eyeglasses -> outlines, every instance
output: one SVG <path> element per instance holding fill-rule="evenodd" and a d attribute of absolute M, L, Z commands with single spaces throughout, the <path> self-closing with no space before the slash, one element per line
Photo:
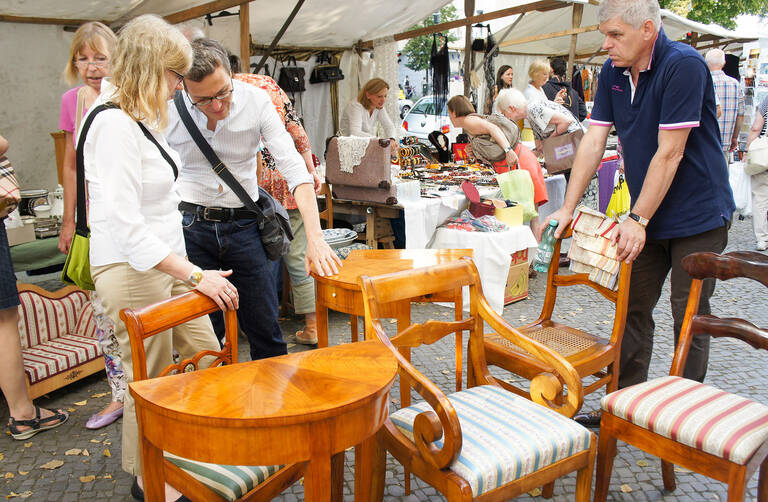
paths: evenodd
<path fill-rule="evenodd" d="M 176 86 L 178 86 L 178 84 L 184 82 L 184 76 L 172 69 L 168 71 L 170 71 L 175 74 L 178 78 L 177 83 L 176 81 Z"/>
<path fill-rule="evenodd" d="M 91 65 L 97 68 L 104 68 L 110 64 L 108 60 L 87 61 L 83 60 L 78 60 L 73 62 L 78 68 L 83 69 L 87 68 Z"/>
<path fill-rule="evenodd" d="M 214 100 L 221 101 L 225 100 L 231 96 L 234 90 L 233 86 L 231 81 L 231 86 L 229 90 L 223 92 L 215 96 L 205 97 L 200 98 L 194 101 L 190 94 L 190 100 L 192 101 L 192 105 L 196 107 L 204 107 L 210 105 Z M 189 95 L 188 89 L 186 89 L 186 82 L 185 84 L 185 89 Z"/>

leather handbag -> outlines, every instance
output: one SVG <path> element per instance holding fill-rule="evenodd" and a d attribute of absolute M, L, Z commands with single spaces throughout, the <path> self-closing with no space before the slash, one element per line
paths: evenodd
<path fill-rule="evenodd" d="M 15 210 L 19 203 L 21 198 L 19 185 L 12 166 L 9 160 L 4 156 L 0 156 L 0 219 L 5 217 L 14 210 Z"/>
<path fill-rule="evenodd" d="M 318 56 L 317 61 L 318 64 L 313 68 L 310 78 L 310 83 L 315 83 L 332 82 L 344 79 L 344 76 L 339 66 L 335 64 L 332 64 L 332 60 L 330 54 L 323 52 Z"/>
<path fill-rule="evenodd" d="M 753 140 L 747 152 L 746 161 L 744 169 L 745 173 L 752 175 L 758 174 L 768 170 L 768 136 L 764 136 Z"/>
<path fill-rule="evenodd" d="M 292 93 L 305 91 L 305 69 L 297 66 L 295 57 L 291 56 L 280 70 L 278 81 L 278 85 L 286 92 Z"/>
<path fill-rule="evenodd" d="M 247 209 L 253 212 L 260 232 L 260 236 L 266 257 L 275 262 L 288 253 L 293 235 L 288 214 L 284 207 L 265 190 L 259 186 L 259 193 L 258 202 L 254 202 L 248 193 L 235 178 L 202 135 L 186 108 L 181 92 L 177 92 L 174 98 L 174 103 L 185 126 L 193 139 L 216 173 L 238 197 Z"/>

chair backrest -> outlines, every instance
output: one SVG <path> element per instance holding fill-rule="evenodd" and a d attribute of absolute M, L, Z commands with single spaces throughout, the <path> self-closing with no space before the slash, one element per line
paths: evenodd
<path fill-rule="evenodd" d="M 198 291 L 194 290 L 146 306 L 139 309 L 121 309 L 120 317 L 126 325 L 129 336 L 133 359 L 134 381 L 147 379 L 146 354 L 144 344 L 144 340 L 196 318 L 204 316 L 219 310 L 215 302 Z M 224 311 L 225 325 L 225 343 L 220 351 L 201 351 L 192 357 L 167 366 L 158 376 L 163 376 L 171 373 L 188 371 L 191 367 L 197 370 L 201 359 L 210 355 L 215 359 L 208 365 L 206 360 L 206 368 L 224 364 L 237 364 L 237 315 L 235 310 Z"/>
<path fill-rule="evenodd" d="M 88 335 L 86 328 L 94 328 L 90 331 L 96 331 L 93 325 L 80 326 L 81 315 L 86 307 L 91 308 L 87 293 L 74 286 L 68 286 L 54 292 L 48 291 L 34 285 L 19 283 L 17 287 L 20 299 L 18 328 L 22 348 L 29 348 L 55 339 L 65 335 L 75 334 Z"/>
<path fill-rule="evenodd" d="M 331 186 L 327 183 L 322 183 L 321 188 L 320 195 L 324 195 L 325 206 L 324 210 L 319 212 L 319 219 L 325 223 L 325 229 L 333 229 L 333 200 Z"/>
<path fill-rule="evenodd" d="M 588 273 L 576 273 L 560 274 L 559 269 L 559 260 L 562 240 L 572 236 L 572 225 L 569 225 L 555 244 L 552 258 L 548 272 L 545 298 L 539 321 L 546 319 L 551 319 L 557 299 L 558 288 L 582 285 L 590 287 L 615 305 L 615 314 L 609 343 L 615 344 L 619 341 L 625 329 L 632 264 L 622 261 L 620 266 L 617 291 L 613 291 L 591 280 Z"/>
<path fill-rule="evenodd" d="M 760 328 L 746 320 L 738 318 L 720 318 L 716 316 L 698 314 L 703 281 L 710 278 L 724 280 L 742 277 L 754 280 L 768 287 L 768 256 L 755 252 L 738 251 L 720 255 L 709 252 L 693 253 L 683 258 L 682 266 L 692 279 L 688 300 L 679 340 L 669 375 L 682 376 L 693 335 L 709 335 L 713 337 L 732 337 L 743 341 L 758 349 L 768 350 L 768 330 Z"/>

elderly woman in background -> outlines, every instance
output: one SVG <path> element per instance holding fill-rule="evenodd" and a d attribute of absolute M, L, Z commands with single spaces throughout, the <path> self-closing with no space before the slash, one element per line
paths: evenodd
<path fill-rule="evenodd" d="M 113 60 L 113 77 L 102 85 L 102 91 L 85 120 L 99 104 L 114 103 L 118 108 L 104 110 L 94 117 L 84 143 L 85 176 L 88 188 L 91 274 L 106 314 L 114 323 L 115 331 L 123 356 L 123 363 L 129 382 L 133 375 L 133 362 L 128 332 L 118 316 L 122 308 L 139 308 L 195 288 L 212 299 L 223 309 L 237 309 L 238 291 L 226 278 L 232 271 L 202 270 L 187 260 L 178 204 L 182 200 L 176 189 L 175 177 L 181 158 L 169 146 L 162 134 L 167 120 L 167 103 L 177 89 L 181 89 L 184 74 L 192 64 L 192 51 L 189 43 L 178 30 L 156 16 L 145 15 L 135 18 L 121 29 Z M 173 361 L 174 348 L 184 359 L 202 350 L 219 350 L 219 344 L 207 315 L 145 340 L 147 372 L 151 378 Z M 137 477 L 131 491 L 135 498 L 143 498 L 137 424 L 133 399 L 126 393 L 122 435 L 122 465 L 124 470 Z M 166 500 L 178 500 L 181 494 L 166 484 Z"/>
<path fill-rule="evenodd" d="M 549 79 L 549 77 L 552 72 L 549 62 L 545 59 L 537 59 L 530 64 L 528 71 L 529 79 L 529 83 L 524 92 L 524 96 L 529 103 L 537 100 L 548 100 L 548 99 L 542 87 Z"/>
<path fill-rule="evenodd" d="M 751 176 L 751 182 L 753 213 L 753 228 L 757 243 L 755 248 L 760 251 L 765 251 L 768 247 L 768 171 L 765 171 Z M 766 96 L 760 104 L 756 111 L 755 117 L 747 139 L 746 148 L 748 149 L 752 142 L 759 137 L 765 137 L 768 131 L 768 96 Z"/>
<path fill-rule="evenodd" d="M 66 134 L 62 182 L 64 190 L 64 208 L 58 248 L 62 252 L 67 254 L 72 240 L 75 226 L 76 175 L 75 140 L 83 117 L 100 94 L 102 80 L 110 74 L 110 58 L 117 40 L 111 29 L 99 22 L 87 22 L 80 26 L 75 33 L 70 47 L 70 56 L 64 71 L 64 76 L 71 85 L 80 79 L 85 84 L 71 89 L 64 93 L 61 101 L 60 127 Z M 111 321 L 104 314 L 97 294 L 91 294 L 90 298 L 94 308 L 98 339 L 104 355 L 106 372 L 112 395 L 112 401 L 104 409 L 90 417 L 86 423 L 86 428 L 97 429 L 111 424 L 123 415 L 123 402 L 127 384 L 121 360 L 121 354 Z"/>
<path fill-rule="evenodd" d="M 533 131 L 537 151 L 541 152 L 541 142 L 546 138 L 576 131 L 582 128 L 580 124 L 567 108 L 552 101 L 546 100 L 529 101 L 518 89 L 505 89 L 500 92 L 496 102 L 497 110 L 513 122 L 524 118 L 527 119 Z"/>
<path fill-rule="evenodd" d="M 390 138 L 393 151 L 396 147 L 398 135 L 396 128 L 384 107 L 389 91 L 389 84 L 381 78 L 373 78 L 364 84 L 358 95 L 357 100 L 348 104 L 343 113 L 340 123 L 340 133 L 346 136 L 377 137 L 376 128 L 379 124 L 383 131 L 382 137 Z"/>

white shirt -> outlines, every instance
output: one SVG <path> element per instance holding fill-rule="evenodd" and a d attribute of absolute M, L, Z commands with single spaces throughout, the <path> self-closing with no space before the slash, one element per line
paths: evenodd
<path fill-rule="evenodd" d="M 524 96 L 529 103 L 539 100 L 549 100 L 543 90 L 544 89 L 536 88 L 533 84 L 529 83 L 524 92 Z"/>
<path fill-rule="evenodd" d="M 89 256 L 91 265 L 98 266 L 126 262 L 137 271 L 145 271 L 154 267 L 172 252 L 182 257 L 186 256 L 180 213 L 177 207 L 181 200 L 170 164 L 164 159 L 156 146 L 146 138 L 136 122 L 120 109 L 109 109 L 99 113 L 92 123 L 84 145 L 84 162 L 89 204 L 90 246 Z M 101 93 L 92 106 L 88 114 L 100 104 L 110 101 L 116 88 L 104 78 Z M 171 149 L 162 134 L 145 123 L 150 132 L 179 167 L 180 161 L 178 154 Z"/>
<path fill-rule="evenodd" d="M 263 90 L 248 84 L 234 80 L 230 112 L 226 118 L 218 121 L 213 132 L 207 128 L 208 118 L 192 104 L 188 96 L 183 92 L 187 109 L 204 137 L 235 178 L 245 189 L 254 201 L 258 199 L 257 154 L 262 138 L 274 158 L 278 169 L 285 178 L 291 191 L 301 184 L 313 182 L 313 178 L 308 172 L 304 161 L 297 151 L 293 141 L 267 93 Z M 179 191 L 184 201 L 208 207 L 242 208 L 244 204 L 237 196 L 214 172 L 211 165 L 197 146 L 179 117 L 175 105 L 171 102 L 168 109 L 169 124 L 165 132 L 169 143 L 180 154 L 182 161 L 179 177 Z"/>
<path fill-rule="evenodd" d="M 397 139 L 397 134 L 396 129 L 390 117 L 384 109 L 374 108 L 373 112 L 369 113 L 362 104 L 357 101 L 353 101 L 346 106 L 340 124 L 340 134 L 346 136 L 371 137 L 376 137 L 376 123 L 380 124 L 382 128 L 384 138 L 393 138 Z"/>

